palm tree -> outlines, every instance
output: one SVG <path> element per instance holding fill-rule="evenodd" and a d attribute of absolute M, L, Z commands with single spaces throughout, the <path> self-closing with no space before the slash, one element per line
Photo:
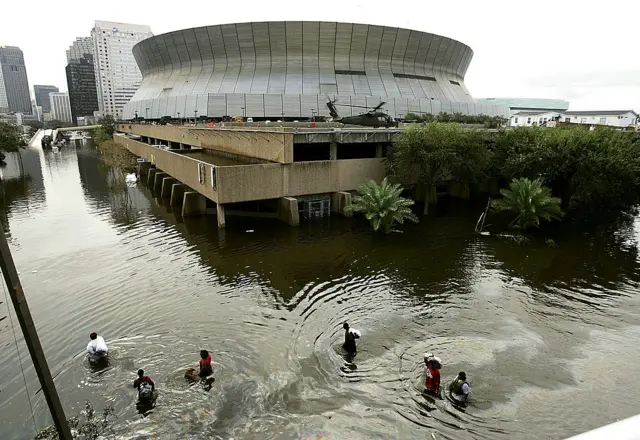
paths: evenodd
<path fill-rule="evenodd" d="M 379 186 L 373 179 L 358 188 L 358 195 L 355 196 L 352 204 L 345 207 L 345 212 L 363 212 L 375 231 L 382 229 L 387 234 L 391 232 L 392 228 L 395 223 L 403 224 L 405 220 L 408 220 L 417 223 L 419 218 L 412 212 L 411 207 L 415 201 L 400 196 L 402 189 L 399 184 L 389 184 L 386 177 Z"/>
<path fill-rule="evenodd" d="M 517 217 L 510 223 L 518 228 L 525 229 L 533 226 L 538 227 L 541 218 L 550 221 L 553 219 L 560 219 L 563 215 L 561 208 L 561 199 L 552 196 L 549 188 L 542 185 L 542 179 L 531 180 L 527 178 L 522 178 L 518 179 L 513 179 L 508 189 L 500 189 L 503 199 L 492 202 L 492 207 L 497 211 L 512 211 L 517 213 Z"/>

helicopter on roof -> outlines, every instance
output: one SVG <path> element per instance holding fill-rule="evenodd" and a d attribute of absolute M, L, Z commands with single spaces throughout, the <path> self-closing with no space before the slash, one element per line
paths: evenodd
<path fill-rule="evenodd" d="M 398 127 L 398 121 L 386 113 L 380 110 L 385 103 L 386 102 L 381 102 L 372 109 L 364 113 L 354 116 L 340 117 L 336 109 L 337 98 L 333 100 L 330 100 L 326 103 L 333 122 L 338 122 L 343 124 L 367 126 L 376 128 L 381 127 Z M 354 105 L 349 105 L 337 104 L 344 106 L 362 108 L 368 109 L 369 107 Z"/>

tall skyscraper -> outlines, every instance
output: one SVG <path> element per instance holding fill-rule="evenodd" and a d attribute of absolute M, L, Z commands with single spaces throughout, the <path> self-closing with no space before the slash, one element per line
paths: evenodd
<path fill-rule="evenodd" d="M 85 54 L 89 54 L 94 55 L 94 45 L 92 37 L 77 37 L 76 39 L 69 48 L 66 52 L 67 63 L 74 59 L 78 59 L 82 58 Z"/>
<path fill-rule="evenodd" d="M 9 112 L 18 112 L 31 115 L 32 110 L 26 68 L 24 61 L 24 55 L 20 48 L 12 46 L 0 46 L 0 68 L 2 71 L 2 78 L 4 85 L 4 94 L 6 94 L 7 107 Z M 0 98 L 0 106 L 2 106 L 2 98 Z"/>
<path fill-rule="evenodd" d="M 0 114 L 9 112 L 8 100 L 5 87 L 1 65 L 0 67 Z"/>
<path fill-rule="evenodd" d="M 49 93 L 55 92 L 59 92 L 59 88 L 51 85 L 34 85 L 34 93 L 37 105 L 42 107 L 43 113 L 50 113 L 51 109 L 49 98 Z"/>
<path fill-rule="evenodd" d="M 78 37 L 67 51 L 67 61 L 66 72 L 68 89 L 73 123 L 77 125 L 78 117 L 93 116 L 94 112 L 99 110 L 96 82 L 93 40 L 91 37 Z"/>
<path fill-rule="evenodd" d="M 140 85 L 142 76 L 132 53 L 133 46 L 139 42 L 153 35 L 149 26 L 101 21 L 96 21 L 91 33 L 93 40 L 95 57 L 94 61 L 97 83 L 98 100 L 100 111 L 104 114 L 110 114 L 117 118 L 121 118 L 123 107 L 131 98 Z"/>
<path fill-rule="evenodd" d="M 53 92 L 49 94 L 50 98 L 51 108 L 51 119 L 55 120 L 59 120 L 65 122 L 72 123 L 72 119 L 71 110 L 68 93 L 59 93 Z"/>

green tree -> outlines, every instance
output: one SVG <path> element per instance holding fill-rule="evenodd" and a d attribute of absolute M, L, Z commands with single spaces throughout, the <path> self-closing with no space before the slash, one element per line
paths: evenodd
<path fill-rule="evenodd" d="M 99 146 L 104 143 L 113 140 L 113 136 L 115 132 L 115 121 L 112 115 L 107 115 L 99 120 L 99 127 L 95 128 L 90 131 L 90 134 L 95 144 Z"/>
<path fill-rule="evenodd" d="M 388 172 L 394 179 L 407 186 L 417 185 L 426 191 L 425 214 L 427 213 L 429 200 L 434 197 L 430 196 L 434 189 L 434 184 L 451 180 L 459 182 L 466 186 L 484 179 L 489 169 L 490 159 L 490 153 L 479 131 L 465 129 L 458 124 L 452 123 L 429 123 L 431 124 L 413 126 L 405 130 L 392 149 L 388 151 L 387 162 Z"/>
<path fill-rule="evenodd" d="M 540 218 L 549 221 L 553 219 L 561 219 L 563 215 L 561 208 L 561 199 L 551 196 L 551 190 L 543 185 L 541 179 L 531 180 L 527 178 L 522 178 L 518 179 L 513 179 L 508 189 L 503 189 L 500 191 L 504 198 L 492 202 L 493 209 L 497 211 L 511 211 L 517 214 L 516 218 L 510 224 L 522 229 L 526 229 L 539 226 Z"/>
<path fill-rule="evenodd" d="M 373 179 L 358 188 L 358 194 L 354 198 L 352 204 L 345 207 L 345 212 L 357 212 L 364 213 L 365 217 L 369 220 L 375 231 L 383 230 L 387 234 L 391 232 L 394 224 L 402 224 L 407 220 L 418 223 L 418 219 L 412 211 L 410 207 L 414 204 L 413 200 L 407 198 L 401 197 L 402 189 L 399 184 L 391 184 L 385 178 L 379 186 Z"/>
<path fill-rule="evenodd" d="M 24 147 L 26 144 L 22 138 L 16 126 L 12 124 L 4 122 L 0 122 L 0 151 L 9 152 L 18 152 L 20 147 Z"/>
<path fill-rule="evenodd" d="M 605 128 L 591 131 L 578 127 L 560 127 L 551 129 L 542 127 L 522 128 L 500 132 L 495 138 L 492 146 L 493 156 L 493 172 L 496 177 L 507 180 L 518 177 L 541 178 L 544 184 L 551 188 L 553 194 L 561 198 L 563 203 L 563 211 L 584 214 L 589 214 L 595 212 L 627 211 L 640 203 L 640 143 L 632 144 L 633 134 Z"/>
<path fill-rule="evenodd" d="M 29 136 L 34 136 L 37 131 L 41 129 L 44 129 L 45 126 L 43 122 L 37 121 L 29 121 L 25 122 L 25 125 L 29 127 Z"/>
<path fill-rule="evenodd" d="M 46 128 L 54 130 L 57 129 L 64 127 L 70 126 L 72 124 L 58 120 L 52 120 L 45 123 L 46 127 Z"/>

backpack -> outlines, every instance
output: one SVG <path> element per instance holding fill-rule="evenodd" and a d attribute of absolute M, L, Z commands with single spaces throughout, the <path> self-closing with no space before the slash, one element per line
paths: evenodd
<path fill-rule="evenodd" d="M 468 386 L 468 382 L 464 381 L 457 378 L 450 384 L 449 389 L 449 391 L 453 394 L 457 395 L 461 395 L 463 394 L 462 390 L 462 386 L 466 383 Z"/>
<path fill-rule="evenodd" d="M 139 399 L 144 400 L 150 400 L 153 394 L 153 388 L 151 384 L 145 381 L 142 381 L 139 386 L 138 395 L 139 395 Z"/>

